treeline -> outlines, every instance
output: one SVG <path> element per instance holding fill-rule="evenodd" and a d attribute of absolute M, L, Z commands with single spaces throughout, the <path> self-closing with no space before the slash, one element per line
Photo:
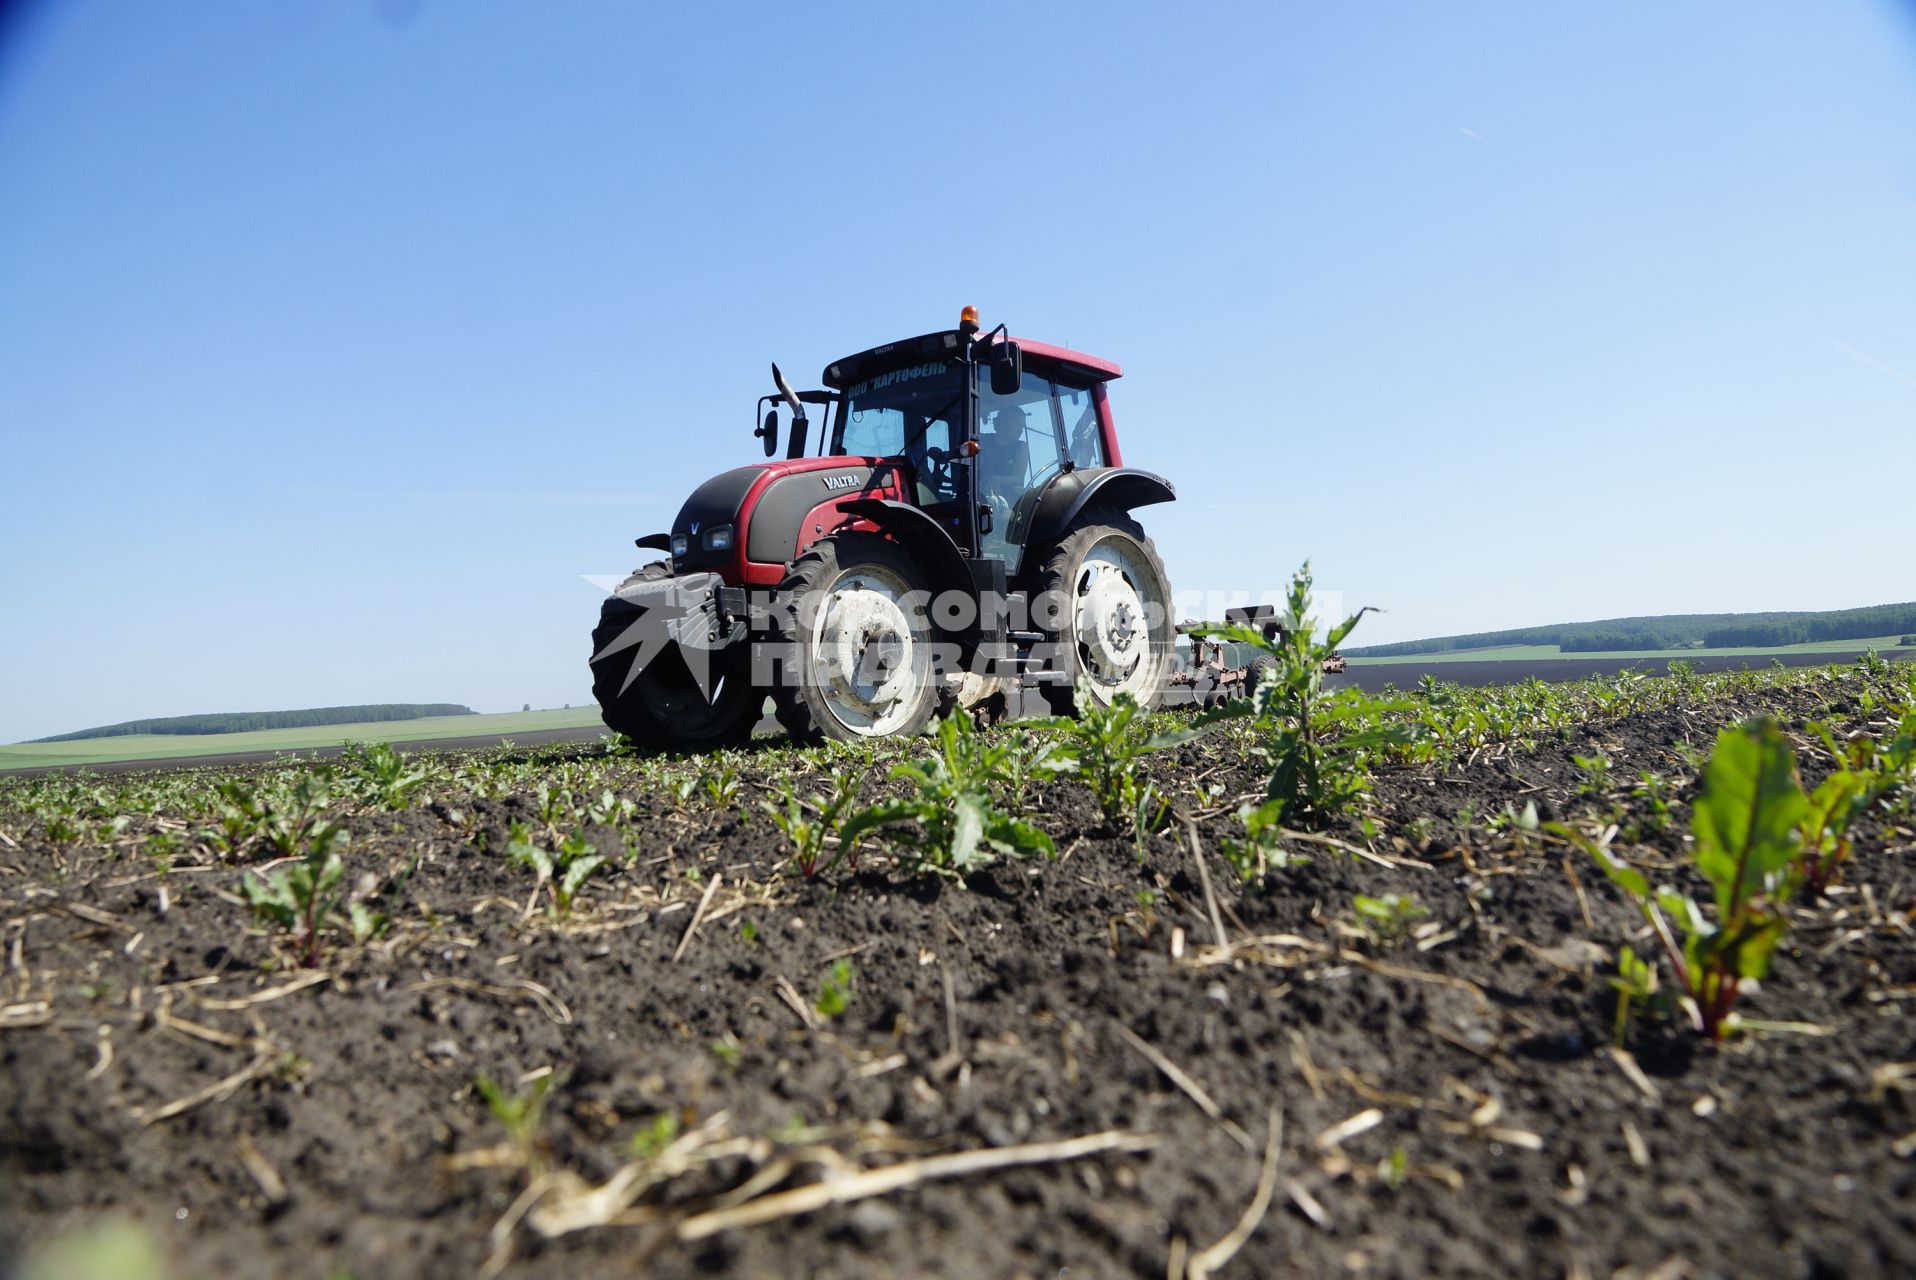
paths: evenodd
<path fill-rule="evenodd" d="M 40 742 L 57 742 L 141 734 L 176 735 L 202 735 L 373 722 L 395 721 L 444 716 L 475 715 L 471 708 L 455 704 L 372 704 L 269 712 L 217 713 L 132 721 L 34 740 Z"/>
<path fill-rule="evenodd" d="M 1644 630 L 1577 630 L 1565 633 L 1558 643 L 1561 651 L 1577 653 L 1620 651 L 1652 651 L 1696 646 L 1697 641 L 1680 632 Z"/>
<path fill-rule="evenodd" d="M 1681 615 L 1623 618 L 1461 635 L 1349 649 L 1350 657 L 1405 656 L 1518 645 L 1556 645 L 1562 652 L 1641 651 L 1688 648 L 1764 647 L 1823 641 L 1857 640 L 1894 634 L 1916 628 L 1916 601 L 1836 611 Z"/>

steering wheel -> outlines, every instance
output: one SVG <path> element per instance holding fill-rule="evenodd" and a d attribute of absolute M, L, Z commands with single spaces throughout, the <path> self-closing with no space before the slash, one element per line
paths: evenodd
<path fill-rule="evenodd" d="M 956 478 L 953 466 L 956 456 L 953 452 L 937 446 L 927 445 L 924 451 L 925 465 L 922 479 L 933 488 L 947 492 L 956 491 Z"/>

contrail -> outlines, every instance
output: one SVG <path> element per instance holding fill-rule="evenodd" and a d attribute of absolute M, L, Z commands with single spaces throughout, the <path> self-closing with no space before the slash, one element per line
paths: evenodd
<path fill-rule="evenodd" d="M 1904 384 L 1912 389 L 1916 389 L 1916 379 L 1870 355 L 1838 340 L 1834 344 L 1847 355 Z"/>

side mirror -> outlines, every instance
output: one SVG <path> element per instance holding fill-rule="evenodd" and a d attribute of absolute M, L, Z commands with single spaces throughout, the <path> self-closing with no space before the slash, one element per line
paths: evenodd
<path fill-rule="evenodd" d="M 777 446 L 778 424 L 778 415 L 775 407 L 766 412 L 762 425 L 753 433 L 762 438 L 765 457 L 770 457 L 775 454 Z"/>
<path fill-rule="evenodd" d="M 1004 341 L 992 345 L 990 363 L 991 373 L 990 386 L 994 395 L 1003 397 L 1018 394 L 1022 385 L 1022 351 L 1016 343 Z"/>

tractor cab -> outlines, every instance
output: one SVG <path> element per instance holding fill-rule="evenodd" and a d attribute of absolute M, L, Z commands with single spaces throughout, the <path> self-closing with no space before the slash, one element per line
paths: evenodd
<path fill-rule="evenodd" d="M 854 460 L 882 459 L 898 468 L 907 500 L 932 517 L 969 558 L 1000 561 L 1008 578 L 1018 574 L 1041 494 L 1053 478 L 1083 469 L 1118 466 L 1119 456 L 1104 385 L 1122 374 L 1116 364 L 1064 348 L 995 334 L 976 340 L 976 316 L 969 307 L 962 327 L 880 346 L 836 361 L 823 372 L 828 391 L 780 394 L 760 401 L 773 406 L 758 432 L 773 453 L 778 432 L 776 403 L 790 404 L 792 457 L 800 457 L 809 442 L 805 403 L 827 405 L 830 415 L 818 442 L 821 457 Z"/>

